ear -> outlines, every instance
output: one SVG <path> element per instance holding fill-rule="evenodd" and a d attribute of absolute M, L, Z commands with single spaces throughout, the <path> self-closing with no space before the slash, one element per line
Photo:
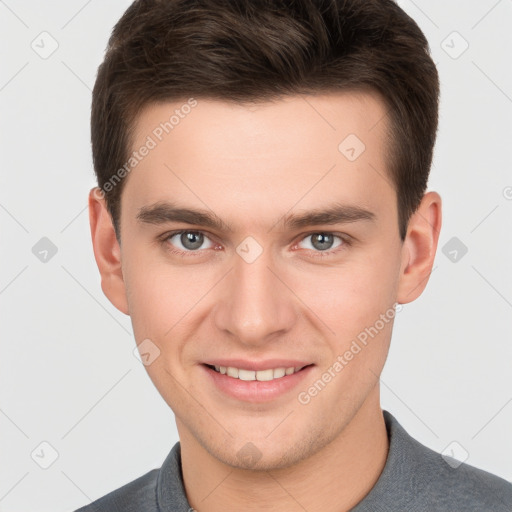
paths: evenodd
<path fill-rule="evenodd" d="M 126 296 L 126 291 L 122 273 L 121 260 L 121 249 L 116 237 L 111 217 L 106 206 L 104 195 L 100 188 L 94 187 L 89 194 L 89 217 L 92 241 L 95 258 L 101 277 L 101 287 L 104 293 L 113 305 L 122 312 L 128 315 L 128 306 Z"/>
<path fill-rule="evenodd" d="M 408 226 L 406 237 L 402 246 L 402 258 L 397 297 L 397 302 L 403 304 L 411 302 L 421 295 L 426 286 L 431 273 L 435 257 L 442 221 L 442 200 L 437 192 L 428 192 L 423 198 L 416 212 L 411 216 Z"/>

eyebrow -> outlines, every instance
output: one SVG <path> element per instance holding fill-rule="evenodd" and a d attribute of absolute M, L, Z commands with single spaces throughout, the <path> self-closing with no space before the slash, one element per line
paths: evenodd
<path fill-rule="evenodd" d="M 235 232 L 233 227 L 224 221 L 210 210 L 200 210 L 180 207 L 168 202 L 159 202 L 148 206 L 141 207 L 136 215 L 137 220 L 143 223 L 159 225 L 169 222 L 180 222 L 193 225 L 199 225 L 211 229 L 231 233 Z M 374 222 L 377 216 L 371 211 L 355 205 L 335 204 L 322 209 L 316 209 L 298 214 L 286 214 L 273 225 L 281 223 L 285 229 L 297 229 L 320 224 L 329 225 L 362 221 Z"/>

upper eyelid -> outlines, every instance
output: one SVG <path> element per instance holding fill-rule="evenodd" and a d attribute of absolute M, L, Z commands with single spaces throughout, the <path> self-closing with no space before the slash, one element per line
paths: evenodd
<path fill-rule="evenodd" d="M 216 237 L 208 232 L 200 229 L 177 229 L 179 230 L 170 231 L 163 234 L 159 237 L 157 237 L 164 241 L 170 238 L 179 234 L 188 233 L 200 233 L 204 235 L 204 236 L 214 242 Z"/>

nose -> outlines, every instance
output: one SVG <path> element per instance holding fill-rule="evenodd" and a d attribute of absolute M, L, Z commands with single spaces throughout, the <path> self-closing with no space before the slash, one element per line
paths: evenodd
<path fill-rule="evenodd" d="M 224 281 L 223 292 L 219 297 L 215 309 L 215 323 L 217 328 L 230 334 L 238 343 L 255 348 L 260 347 L 289 332 L 292 328 L 297 319 L 299 312 L 293 293 L 286 285 L 285 277 L 273 263 L 270 251 L 264 251 L 255 261 L 249 262 L 236 253 L 233 258 L 233 268 Z"/>

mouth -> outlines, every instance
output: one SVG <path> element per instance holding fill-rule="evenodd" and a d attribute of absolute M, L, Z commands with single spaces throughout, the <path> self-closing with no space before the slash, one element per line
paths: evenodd
<path fill-rule="evenodd" d="M 250 370 L 227 366 L 214 365 L 206 364 L 207 367 L 216 372 L 229 377 L 245 381 L 255 381 L 266 382 L 292 375 L 299 372 L 310 365 L 283 367 L 271 368 L 260 370 Z"/>
<path fill-rule="evenodd" d="M 222 396 L 244 402 L 258 403 L 271 402 L 277 399 L 289 399 L 293 390 L 297 391 L 300 384 L 313 370 L 315 364 L 307 364 L 296 361 L 278 361 L 254 364 L 239 360 L 230 362 L 232 366 L 226 361 L 216 361 L 211 363 L 204 363 L 200 365 L 204 370 L 205 376 L 214 389 L 220 392 Z"/>

